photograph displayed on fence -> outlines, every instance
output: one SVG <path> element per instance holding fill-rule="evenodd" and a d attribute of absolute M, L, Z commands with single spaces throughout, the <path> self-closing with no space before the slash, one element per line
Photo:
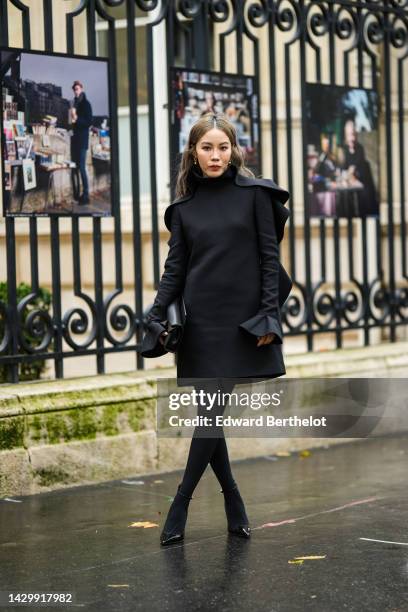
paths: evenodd
<path fill-rule="evenodd" d="M 1 47 L 0 52 L 1 64 L 2 110 L 3 212 L 4 216 L 42 216 L 55 215 L 110 216 L 112 212 L 112 176 L 110 146 L 110 132 L 111 118 L 109 94 L 109 60 L 50 53 L 26 51 Z"/>
<path fill-rule="evenodd" d="M 305 121 L 307 152 L 306 166 L 307 170 L 310 215 L 320 217 L 362 217 L 379 215 L 378 179 L 379 175 L 378 108 L 378 97 L 375 91 L 366 89 L 306 83 L 306 114 Z"/>
<path fill-rule="evenodd" d="M 170 71 L 171 95 L 170 114 L 171 136 L 171 160 L 174 165 L 171 169 L 172 177 L 176 174 L 181 154 L 185 147 L 191 126 L 204 114 L 211 111 L 224 113 L 236 128 L 239 143 L 245 152 L 247 166 L 258 176 L 261 171 L 259 132 L 259 102 L 258 89 L 255 77 L 213 72 L 193 70 L 188 70 L 172 67 Z"/>

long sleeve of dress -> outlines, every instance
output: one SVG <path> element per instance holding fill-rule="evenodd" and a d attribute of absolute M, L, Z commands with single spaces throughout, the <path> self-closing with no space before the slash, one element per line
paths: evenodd
<path fill-rule="evenodd" d="M 268 193 L 261 187 L 257 185 L 255 197 L 255 216 L 258 235 L 260 255 L 260 262 L 262 277 L 262 284 L 261 301 L 259 311 L 254 316 L 240 324 L 239 327 L 258 337 L 271 333 L 275 334 L 271 344 L 282 344 L 283 335 L 281 321 L 281 313 L 279 305 L 279 251 L 272 203 Z"/>
<path fill-rule="evenodd" d="M 146 320 L 146 325 L 147 331 L 142 343 L 141 354 L 146 357 L 154 357 L 162 355 L 166 352 L 159 341 L 159 337 L 166 329 L 163 324 L 166 320 L 167 316 L 166 311 L 168 306 L 175 298 L 179 296 L 183 289 L 185 280 L 187 261 L 187 248 L 183 233 L 179 209 L 179 207 L 175 205 L 171 220 L 171 235 L 168 242 L 169 250 L 164 266 L 164 271 L 160 281 L 156 296 L 153 305 L 148 314 Z"/>

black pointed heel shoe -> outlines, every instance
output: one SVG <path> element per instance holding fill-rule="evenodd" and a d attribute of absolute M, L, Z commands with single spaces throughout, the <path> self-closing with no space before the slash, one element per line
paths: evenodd
<path fill-rule="evenodd" d="M 246 514 L 245 507 L 237 485 L 231 489 L 226 490 L 221 489 L 220 492 L 224 494 L 224 504 L 228 525 L 228 532 L 234 535 L 248 539 L 250 536 L 250 528 L 248 518 Z"/>
<path fill-rule="evenodd" d="M 181 483 L 178 486 L 177 492 L 170 507 L 164 527 L 160 537 L 160 545 L 165 546 L 182 541 L 184 538 L 184 529 L 187 518 L 189 502 L 193 498 L 186 495 L 180 491 Z"/>

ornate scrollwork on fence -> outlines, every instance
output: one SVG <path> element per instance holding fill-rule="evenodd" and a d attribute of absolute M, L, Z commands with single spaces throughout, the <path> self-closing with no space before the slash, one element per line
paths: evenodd
<path fill-rule="evenodd" d="M 91 312 L 91 329 L 83 342 L 78 344 L 73 337 L 78 335 L 83 336 L 86 334 L 90 326 L 90 321 L 87 312 L 82 308 L 78 307 L 70 308 L 64 315 L 62 319 L 63 329 L 63 337 L 70 347 L 77 350 L 89 347 L 95 340 L 97 333 L 97 315 L 95 303 L 91 298 L 82 292 L 79 292 L 74 295 L 83 299 L 87 304 Z"/>
<path fill-rule="evenodd" d="M 210 0 L 208 3 L 208 14 L 211 20 L 215 23 L 223 23 L 229 19 L 231 10 L 229 4 L 226 0 Z"/>
<path fill-rule="evenodd" d="M 24 311 L 32 301 L 38 297 L 36 293 L 30 293 L 18 303 L 17 309 L 19 322 L 18 331 L 19 346 L 28 353 L 40 353 L 46 351 L 50 345 L 54 335 L 54 327 L 52 319 L 48 312 L 39 308 L 35 308 L 28 312 L 24 320 Z"/>
<path fill-rule="evenodd" d="M 291 333 L 295 333 L 303 328 L 306 321 L 307 312 L 306 301 L 306 291 L 303 285 L 294 280 L 292 290 L 282 309 L 282 322 L 285 323 Z"/>
<path fill-rule="evenodd" d="M 122 292 L 116 290 L 109 295 L 104 302 L 105 320 L 105 336 L 112 345 L 117 346 L 123 346 L 127 344 L 134 335 L 136 329 L 135 316 L 134 312 L 129 305 L 123 303 L 115 305 L 109 314 L 109 309 L 114 298 Z M 120 339 L 116 338 L 110 333 L 107 322 L 108 321 L 114 332 L 122 332 L 122 335 Z M 122 310 L 124 314 L 120 314 Z M 124 333 L 127 328 L 127 332 L 123 334 Z"/>

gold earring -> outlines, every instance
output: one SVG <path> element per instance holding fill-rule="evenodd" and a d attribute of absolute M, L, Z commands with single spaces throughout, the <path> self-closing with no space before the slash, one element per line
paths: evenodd
<path fill-rule="evenodd" d="M 229 166 L 231 163 L 231 161 L 229 161 L 228 164 Z"/>
<path fill-rule="evenodd" d="M 197 162 L 197 158 L 194 158 L 194 163 L 196 166 Z"/>

